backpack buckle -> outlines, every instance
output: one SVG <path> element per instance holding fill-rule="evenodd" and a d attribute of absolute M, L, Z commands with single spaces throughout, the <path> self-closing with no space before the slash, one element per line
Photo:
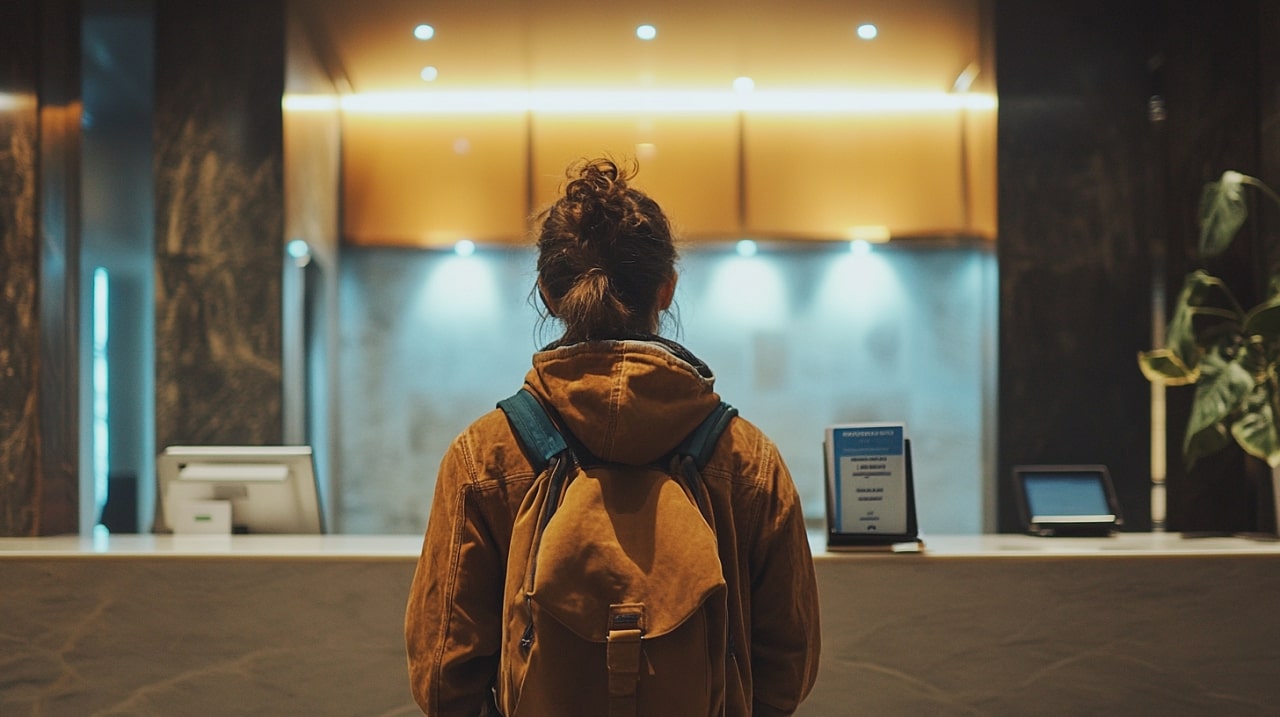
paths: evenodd
<path fill-rule="evenodd" d="M 642 644 L 644 629 L 644 604 L 612 604 L 610 608 L 607 647 L 608 686 L 611 717 L 625 717 L 635 714 L 637 689 L 640 676 Z"/>

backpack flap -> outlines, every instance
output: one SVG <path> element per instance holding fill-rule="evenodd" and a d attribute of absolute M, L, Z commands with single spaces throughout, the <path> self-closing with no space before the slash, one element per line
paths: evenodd
<path fill-rule="evenodd" d="M 655 638 L 676 629 L 725 585 L 714 534 L 683 488 L 662 471 L 650 468 L 609 465 L 582 470 L 566 487 L 562 504 L 541 535 L 535 560 L 533 589 L 528 597 L 542 609 L 586 641 L 605 642 L 611 629 L 610 617 L 617 606 L 643 604 L 644 638 Z"/>

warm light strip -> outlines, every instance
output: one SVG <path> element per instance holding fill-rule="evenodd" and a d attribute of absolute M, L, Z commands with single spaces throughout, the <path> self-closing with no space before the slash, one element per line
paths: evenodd
<path fill-rule="evenodd" d="M 0 92 L 0 111 L 11 111 L 35 106 L 35 100 L 33 95 L 27 94 L 17 94 Z"/>
<path fill-rule="evenodd" d="M 318 111 L 333 111 L 341 108 L 341 97 L 334 95 L 294 94 L 285 94 L 282 100 L 282 106 L 284 110 L 297 112 Z"/>
<path fill-rule="evenodd" d="M 917 92 L 865 92 L 841 90 L 759 90 L 748 93 L 725 91 L 497 90 L 493 91 L 448 91 L 350 94 L 339 97 L 324 95 L 286 95 L 282 106 L 289 111 L 329 111 L 340 107 L 344 112 L 366 114 L 518 114 L 528 112 L 554 114 L 720 114 L 740 111 L 781 114 L 824 113 L 849 114 L 881 114 L 971 110 L 990 111 L 998 105 L 995 96 L 981 93 Z"/>

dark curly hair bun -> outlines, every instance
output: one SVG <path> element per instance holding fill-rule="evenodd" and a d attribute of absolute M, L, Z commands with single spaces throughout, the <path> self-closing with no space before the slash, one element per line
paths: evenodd
<path fill-rule="evenodd" d="M 579 161 L 569 168 L 563 196 L 540 216 L 538 273 L 539 285 L 555 316 L 565 324 L 565 341 L 578 341 L 611 338 L 654 332 L 658 316 L 657 298 L 659 288 L 673 276 L 676 254 L 668 220 L 653 199 L 628 184 L 638 171 L 634 163 L 621 166 L 609 157 Z"/>

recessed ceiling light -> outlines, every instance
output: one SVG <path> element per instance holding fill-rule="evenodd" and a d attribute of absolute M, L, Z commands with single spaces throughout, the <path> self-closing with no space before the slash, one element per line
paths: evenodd
<path fill-rule="evenodd" d="M 425 66 L 420 72 L 420 76 L 423 81 L 431 82 L 437 79 L 438 75 L 438 69 L 433 66 Z"/>
<path fill-rule="evenodd" d="M 428 24 L 420 24 L 414 28 L 413 35 L 420 40 L 429 40 L 434 36 L 435 32 L 434 27 Z"/>
<path fill-rule="evenodd" d="M 847 235 L 851 240 L 856 241 L 860 240 L 872 243 L 885 243 L 890 241 L 891 237 L 891 233 L 888 227 L 880 225 L 863 225 L 850 227 L 847 231 Z"/>
<path fill-rule="evenodd" d="M 858 36 L 859 37 L 864 40 L 870 40 L 875 39 L 878 35 L 878 29 L 875 24 L 865 23 L 858 26 L 856 31 Z"/>
<path fill-rule="evenodd" d="M 637 27 L 635 32 L 637 37 L 642 40 L 651 40 L 655 38 L 657 34 L 657 30 L 653 25 L 647 24 L 642 24 Z"/>
<path fill-rule="evenodd" d="M 755 87 L 754 80 L 749 77 L 743 76 L 735 79 L 732 84 L 733 89 L 737 92 L 742 93 L 752 92 Z"/>

